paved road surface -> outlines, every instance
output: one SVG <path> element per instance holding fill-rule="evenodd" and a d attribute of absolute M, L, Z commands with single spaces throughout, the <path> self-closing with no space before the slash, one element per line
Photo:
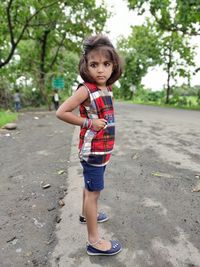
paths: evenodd
<path fill-rule="evenodd" d="M 0 228 L 0 267 L 22 267 L 26 266 L 31 267 L 39 266 L 40 267 L 49 266 L 48 259 L 56 243 L 55 232 L 55 225 L 60 221 L 60 207 L 58 203 L 60 199 L 67 193 L 67 187 L 66 183 L 67 175 L 67 169 L 69 162 L 69 155 L 71 144 L 71 139 L 74 129 L 71 125 L 63 124 L 57 119 L 54 112 L 38 112 L 31 112 L 21 113 L 17 122 L 17 129 L 13 131 L 8 131 L 0 129 Z M 49 188 L 43 190 L 42 185 L 50 184 Z M 64 172 L 60 173 L 61 169 Z"/>
<path fill-rule="evenodd" d="M 62 210 L 62 220 L 57 229 L 58 242 L 52 255 L 51 262 L 53 267 L 88 267 L 92 266 L 125 267 L 200 267 L 200 215 L 199 211 L 200 201 L 200 192 L 193 192 L 200 187 L 200 112 L 162 108 L 147 106 L 116 103 L 116 116 L 117 134 L 115 150 L 107 170 L 106 187 L 101 196 L 100 205 L 100 210 L 106 211 L 110 217 L 109 221 L 101 225 L 100 230 L 102 235 L 106 238 L 117 238 L 122 242 L 124 249 L 119 255 L 112 257 L 88 257 L 85 251 L 86 226 L 78 224 L 78 217 L 81 207 L 81 169 L 78 162 L 76 145 L 78 136 L 78 128 L 74 134 L 71 149 L 70 164 L 68 171 L 68 193 L 65 198 L 65 205 Z"/>

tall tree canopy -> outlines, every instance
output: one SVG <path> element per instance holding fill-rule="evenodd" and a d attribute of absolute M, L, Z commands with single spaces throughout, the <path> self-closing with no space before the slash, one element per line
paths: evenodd
<path fill-rule="evenodd" d="M 155 20 L 158 24 L 160 28 L 164 30 L 171 31 L 180 31 L 185 34 L 194 35 L 200 35 L 200 0 L 160 0 L 162 1 L 156 0 L 127 0 L 130 9 L 136 9 L 140 15 L 147 11 L 151 13 Z"/>
<path fill-rule="evenodd" d="M 176 78 L 181 77 L 188 78 L 190 81 L 191 70 L 190 66 L 194 66 L 194 50 L 188 39 L 192 35 L 198 35 L 200 32 L 200 0 L 196 1 L 166 0 L 156 1 L 158 0 L 128 0 L 129 8 L 137 11 L 140 15 L 144 14 L 148 15 L 146 20 L 142 26 L 133 27 L 131 35 L 125 41 L 128 45 L 126 58 L 125 75 L 122 79 L 122 83 L 126 83 L 130 87 L 130 83 L 136 85 L 136 89 L 140 85 L 142 78 L 147 72 L 149 67 L 159 65 L 167 72 L 166 88 L 166 103 L 169 103 L 169 97 L 172 92 L 173 83 L 176 83 Z"/>
<path fill-rule="evenodd" d="M 97 6 L 95 0 L 86 0 L 80 1 L 76 0 L 66 1 L 62 0 L 58 1 L 50 0 L 32 0 L 28 1 L 24 0 L 6 0 L 0 2 L 0 66 L 1 76 L 6 74 L 6 79 L 12 80 L 7 74 L 8 72 L 2 69 L 12 68 L 11 76 L 15 75 L 15 79 L 21 75 L 25 76 L 32 79 L 39 90 L 42 97 L 46 103 L 47 97 L 47 90 L 51 83 L 51 78 L 55 75 L 63 74 L 65 66 L 71 66 L 74 78 L 74 68 L 70 64 L 66 65 L 65 61 L 73 59 L 73 62 L 77 62 L 71 52 L 77 53 L 81 51 L 81 45 L 84 38 L 91 34 L 101 32 L 109 15 L 107 10 L 104 5 L 104 1 L 102 0 L 100 5 Z"/>
<path fill-rule="evenodd" d="M 132 32 L 128 38 L 123 38 L 118 42 L 118 46 L 119 50 L 123 53 L 125 61 L 125 69 L 122 77 L 120 81 L 122 86 L 122 93 L 125 98 L 132 98 L 133 92 L 132 88 L 138 89 L 141 83 L 142 78 L 146 75 L 148 68 L 157 64 L 161 63 L 160 56 L 160 50 L 158 41 L 159 37 L 159 33 L 155 31 L 155 27 L 149 23 L 145 25 L 132 27 Z"/>
<path fill-rule="evenodd" d="M 97 7 L 94 0 L 89 0 L 79 1 L 75 0 L 71 1 L 64 1 L 32 0 L 28 1 L 24 0 L 6 0 L 0 2 L 0 68 L 9 63 L 18 45 L 24 37 L 38 35 L 41 39 L 47 37 L 50 32 L 54 30 L 55 38 L 63 40 L 62 42 L 69 45 L 77 47 L 77 44 L 83 36 L 92 32 L 97 32 L 102 30 L 108 15 L 107 11 L 103 5 Z M 43 36 L 39 36 L 42 30 Z"/>

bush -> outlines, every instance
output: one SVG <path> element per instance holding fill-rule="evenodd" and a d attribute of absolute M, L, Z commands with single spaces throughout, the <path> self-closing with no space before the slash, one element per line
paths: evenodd
<path fill-rule="evenodd" d="M 150 91 L 149 93 L 148 91 L 148 101 L 160 103 L 162 100 L 164 96 L 164 92 L 162 91 L 153 91 L 155 92 Z"/>
<path fill-rule="evenodd" d="M 119 99 L 123 96 L 121 96 L 121 91 L 119 87 L 115 86 L 113 86 L 112 91 L 113 89 L 113 94 L 115 99 Z"/>
<path fill-rule="evenodd" d="M 12 92 L 3 87 L 0 87 L 0 108 L 5 109 L 11 109 L 13 106 L 13 99 Z"/>

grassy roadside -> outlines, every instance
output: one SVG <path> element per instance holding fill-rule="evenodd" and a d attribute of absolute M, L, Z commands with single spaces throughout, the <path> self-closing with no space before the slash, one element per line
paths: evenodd
<path fill-rule="evenodd" d="M 0 111 L 0 128 L 6 124 L 10 122 L 12 122 L 16 120 L 18 116 L 17 114 L 9 111 Z"/>
<path fill-rule="evenodd" d="M 162 107 L 169 108 L 182 109 L 191 110 L 195 110 L 200 111 L 200 106 L 186 106 L 167 104 L 162 104 L 154 102 L 145 102 L 129 100 L 119 99 L 115 99 L 115 101 L 120 102 L 122 102 L 132 104 L 146 105 Z"/>

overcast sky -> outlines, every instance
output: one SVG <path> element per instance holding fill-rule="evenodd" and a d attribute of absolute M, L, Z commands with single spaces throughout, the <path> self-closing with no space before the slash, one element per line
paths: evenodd
<path fill-rule="evenodd" d="M 145 19 L 140 16 L 136 16 L 138 15 L 134 12 L 129 10 L 128 8 L 125 0 L 105 0 L 109 10 L 111 10 L 114 15 L 108 20 L 107 24 L 107 28 L 110 32 L 109 36 L 115 45 L 116 44 L 117 38 L 121 35 L 122 35 L 126 37 L 130 34 L 131 30 L 131 26 L 137 25 L 141 25 L 144 21 L 144 20 Z M 167 75 L 161 69 L 161 68 L 156 67 L 158 68 L 154 68 L 143 78 L 142 83 L 147 87 L 152 89 L 153 90 L 158 90 L 163 88 L 164 84 L 166 84 Z M 200 84 L 200 71 L 192 80 L 192 85 L 199 84 Z M 198 56 L 196 56 L 196 62 L 199 62 L 200 52 L 200 47 L 199 47 L 198 52 Z M 200 40 L 199 39 L 199 43 L 196 38 L 195 43 L 199 46 Z M 184 81 L 180 79 L 178 83 L 179 83 L 180 86 L 182 82 Z"/>

